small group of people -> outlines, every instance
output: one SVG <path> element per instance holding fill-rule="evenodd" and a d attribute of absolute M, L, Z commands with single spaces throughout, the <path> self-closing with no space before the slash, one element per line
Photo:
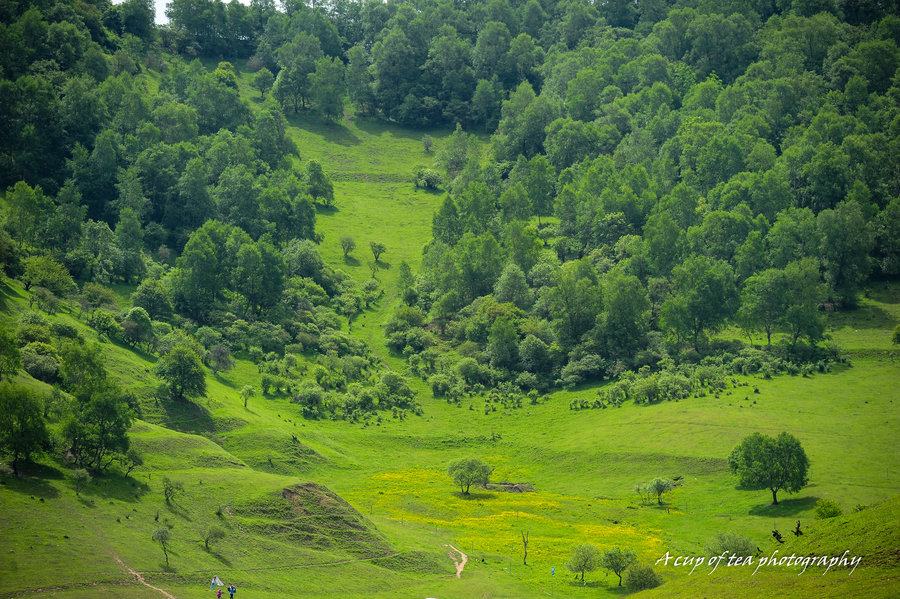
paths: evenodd
<path fill-rule="evenodd" d="M 211 580 L 210 590 L 214 589 L 217 586 L 225 586 L 217 576 Z M 237 589 L 232 583 L 226 589 L 229 594 L 230 599 L 234 599 Z M 222 599 L 222 589 L 218 589 L 216 594 L 217 599 Z"/>

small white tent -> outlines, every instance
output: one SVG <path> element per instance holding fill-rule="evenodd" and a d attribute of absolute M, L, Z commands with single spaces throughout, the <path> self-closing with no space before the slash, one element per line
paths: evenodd
<path fill-rule="evenodd" d="M 210 584 L 210 590 L 214 589 L 217 586 L 224 586 L 224 583 L 220 580 L 218 576 L 214 576 Z"/>

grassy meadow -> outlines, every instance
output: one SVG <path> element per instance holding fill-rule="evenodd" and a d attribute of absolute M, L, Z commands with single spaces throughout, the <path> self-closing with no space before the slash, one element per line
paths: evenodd
<path fill-rule="evenodd" d="M 141 398 L 142 415 L 131 430 L 132 443 L 144 452 L 145 463 L 127 476 L 115 470 L 77 492 L 68 468 L 48 457 L 17 479 L 4 469 L 0 480 L 0 597 L 213 597 L 208 584 L 213 575 L 238 586 L 240 598 L 327 597 L 432 597 L 436 598 L 609 597 L 625 594 L 615 576 L 598 569 L 577 582 L 564 566 L 575 544 L 590 542 L 603 549 L 620 545 L 651 565 L 664 554 L 705 555 L 705 546 L 718 532 L 735 531 L 750 537 L 766 555 L 774 550 L 819 554 L 853 550 L 864 558 L 857 571 L 812 569 L 801 575 L 783 568 L 708 571 L 656 566 L 666 583 L 647 596 L 888 597 L 899 593 L 897 564 L 900 464 L 896 432 L 900 426 L 900 354 L 890 346 L 890 332 L 900 319 L 900 286 L 873 286 L 856 311 L 829 315 L 829 333 L 853 364 L 811 376 L 735 377 L 737 384 L 720 395 L 652 405 L 571 412 L 570 399 L 595 395 L 595 387 L 552 393 L 535 404 L 485 413 L 484 399 L 464 399 L 460 408 L 433 397 L 423 381 L 412 381 L 425 415 L 398 420 L 385 413 L 376 424 L 304 420 L 286 395 L 254 396 L 245 409 L 238 391 L 247 383 L 259 388 L 261 375 L 250 361 L 238 359 L 235 369 L 207 377 L 208 397 L 181 406 L 154 400 L 153 356 L 111 343 L 103 344 L 110 371 Z M 303 115 L 290 120 L 301 159 L 319 159 L 335 183 L 335 208 L 317 213 L 323 259 L 361 281 L 369 278 L 370 240 L 388 245 L 377 273 L 386 295 L 348 328 L 369 343 L 388 368 L 404 369 L 404 362 L 385 347 L 382 326 L 397 301 L 393 283 L 401 259 L 417 270 L 440 195 L 413 188 L 412 171 L 435 161 L 422 147 L 422 131 L 406 131 L 347 115 L 341 123 L 328 123 Z M 787 430 L 799 438 L 811 462 L 809 485 L 797 494 L 781 493 L 776 507 L 767 491 L 739 490 L 725 460 L 741 438 L 757 430 L 772 435 Z M 493 466 L 492 481 L 532 485 L 527 492 L 475 489 L 464 497 L 445 472 L 448 462 L 473 455 Z M 681 479 L 662 505 L 642 505 L 633 488 L 657 476 Z M 28 295 L 17 281 L 2 286 L 3 318 L 13 320 L 28 307 Z M 821 497 L 839 502 L 846 515 L 828 522 L 814 519 L 814 505 Z M 172 526 L 168 565 L 151 532 L 165 523 Z M 162 496 L 163 476 L 183 484 L 184 491 L 169 504 Z M 71 322 L 90 340 L 97 335 L 69 310 L 48 318 Z M 466 553 L 469 560 L 460 578 L 456 577 L 450 545 Z M 343 234 L 355 237 L 357 249 L 345 260 L 338 241 Z M 212 525 L 224 530 L 225 538 L 205 547 L 202 539 Z M 245 72 L 241 80 L 243 94 L 258 98 Z M 799 518 L 806 534 L 798 540 L 788 533 Z M 775 527 L 787 537 L 779 547 L 769 533 Z M 430 132 L 439 148 L 445 132 Z M 522 532 L 529 534 L 525 565 Z M 44 387 L 23 374 L 19 382 Z"/>

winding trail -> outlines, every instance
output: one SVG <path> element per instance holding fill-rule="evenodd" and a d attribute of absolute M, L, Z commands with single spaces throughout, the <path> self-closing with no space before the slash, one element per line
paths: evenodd
<path fill-rule="evenodd" d="M 114 555 L 114 559 L 126 570 L 137 579 L 137 581 L 145 586 L 158 592 L 169 599 L 177 599 L 173 595 L 162 589 L 154 586 L 146 582 L 141 574 L 130 567 L 126 564 L 116 555 Z"/>
<path fill-rule="evenodd" d="M 461 578 L 461 575 L 468 560 L 468 556 L 460 550 L 454 547 L 453 545 L 447 544 L 446 547 L 448 547 L 459 554 L 461 560 L 457 560 L 452 553 L 448 553 L 448 555 L 454 562 L 456 569 L 456 574 L 457 578 Z"/>

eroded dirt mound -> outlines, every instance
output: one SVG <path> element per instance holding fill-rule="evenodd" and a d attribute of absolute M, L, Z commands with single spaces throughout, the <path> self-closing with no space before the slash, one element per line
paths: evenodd
<path fill-rule="evenodd" d="M 530 492 L 534 492 L 535 490 L 534 485 L 530 483 L 521 483 L 500 482 L 496 483 L 487 483 L 484 488 L 488 490 L 511 492 L 517 493 Z"/>
<path fill-rule="evenodd" d="M 312 482 L 307 482 L 282 489 L 280 493 L 263 496 L 235 506 L 234 512 L 244 526 L 256 532 L 298 543 L 308 548 L 323 550 L 342 550 L 354 556 L 367 557 L 385 554 L 392 549 L 374 525 L 348 503 L 325 486 Z"/>

